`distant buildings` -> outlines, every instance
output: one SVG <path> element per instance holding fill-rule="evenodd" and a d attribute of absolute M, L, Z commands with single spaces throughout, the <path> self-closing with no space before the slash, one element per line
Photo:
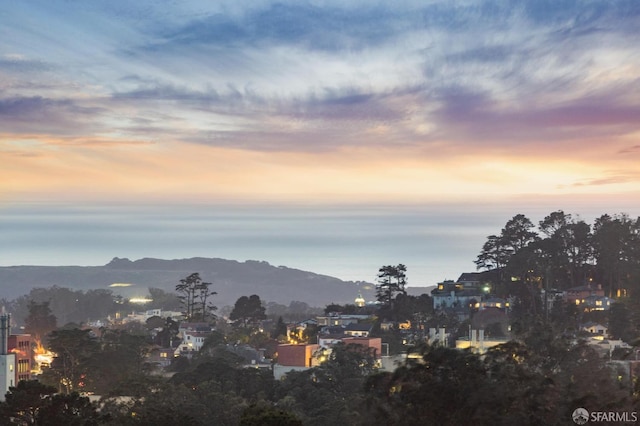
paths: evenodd
<path fill-rule="evenodd" d="M 5 395 L 9 390 L 9 388 L 16 385 L 16 372 L 15 370 L 16 358 L 15 354 L 9 351 L 8 343 L 10 331 L 10 314 L 2 314 L 0 317 L 0 400 L 4 400 Z"/>
<path fill-rule="evenodd" d="M 604 291 L 601 285 L 593 286 L 589 284 L 589 285 L 574 287 L 566 290 L 563 295 L 563 300 L 568 303 L 573 304 L 584 309 L 585 311 L 600 310 L 609 310 L 612 302 L 612 300 L 604 295 Z"/>
<path fill-rule="evenodd" d="M 482 282 L 482 273 L 462 273 L 457 281 L 447 280 L 437 284 L 436 288 L 431 291 L 434 310 L 448 313 L 457 316 L 459 320 L 463 320 L 468 319 L 471 311 L 474 310 L 488 308 L 494 308 L 505 309 L 509 308 L 509 303 L 502 299 L 489 297 L 491 289 L 489 284 Z"/>
<path fill-rule="evenodd" d="M 373 325 L 370 315 L 345 315 L 338 313 L 331 313 L 324 316 L 319 316 L 314 320 L 303 322 L 305 326 L 311 323 L 318 326 L 317 344 L 280 344 L 277 348 L 277 362 L 273 367 L 274 375 L 277 380 L 288 372 L 304 370 L 317 366 L 328 359 L 333 346 L 340 343 L 347 345 L 353 344 L 361 346 L 370 351 L 379 361 L 382 351 L 382 339 L 369 337 Z"/>
<path fill-rule="evenodd" d="M 20 380 L 31 380 L 32 351 L 31 342 L 31 336 L 26 334 L 15 335 L 11 335 L 11 316 L 8 314 L 0 314 L 0 400 L 3 400 L 10 387 L 16 386 Z"/>

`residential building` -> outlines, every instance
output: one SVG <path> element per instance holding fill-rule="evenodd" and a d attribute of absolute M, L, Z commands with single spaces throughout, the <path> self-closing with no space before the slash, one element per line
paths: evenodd
<path fill-rule="evenodd" d="M 613 300 L 606 296 L 590 295 L 584 299 L 584 303 L 579 304 L 584 307 L 585 311 L 600 311 L 609 310 L 613 301 Z"/>
<path fill-rule="evenodd" d="M 372 329 L 372 323 L 352 323 L 344 326 L 344 334 L 351 337 L 368 337 Z"/>
<path fill-rule="evenodd" d="M 291 371 L 303 371 L 315 366 L 321 362 L 319 350 L 320 346 L 316 344 L 280 344 L 277 348 L 277 363 L 274 364 L 273 369 L 274 376 L 278 381 L 287 373 Z"/>
<path fill-rule="evenodd" d="M 349 324 L 356 323 L 363 321 L 370 318 L 370 315 L 345 315 L 337 313 L 330 313 L 329 315 L 316 317 L 318 327 L 329 326 L 345 326 Z"/>
<path fill-rule="evenodd" d="M 586 303 L 586 299 L 592 296 L 600 297 L 604 297 L 605 295 L 601 285 L 593 286 L 590 284 L 586 285 L 575 287 L 568 289 L 564 293 L 563 300 L 568 303 L 574 304 L 579 306 Z"/>
<path fill-rule="evenodd" d="M 10 352 L 9 349 L 8 343 L 10 332 L 10 314 L 2 314 L 0 317 L 0 401 L 3 401 L 10 387 L 16 386 L 16 369 L 15 365 L 16 357 L 15 353 Z"/>
<path fill-rule="evenodd" d="M 381 338 L 363 337 L 346 337 L 340 340 L 346 345 L 352 344 L 362 346 L 366 348 L 372 349 L 373 354 L 375 358 L 380 359 L 382 355 L 382 342 Z"/>
<path fill-rule="evenodd" d="M 178 347 L 174 351 L 175 356 L 184 355 L 189 355 L 200 350 L 204 344 L 206 338 L 211 332 L 185 331 L 182 334 L 182 341 Z"/>
<path fill-rule="evenodd" d="M 433 305 L 435 310 L 445 310 L 451 308 L 461 307 L 467 309 L 472 305 L 480 302 L 485 293 L 478 283 L 472 283 L 468 282 L 464 283 L 456 282 L 450 280 L 439 283 L 431 292 L 433 300 Z"/>
<path fill-rule="evenodd" d="M 32 358 L 31 335 L 27 334 L 20 334 L 18 335 L 10 335 L 8 339 L 8 351 L 15 354 L 15 361 L 16 365 L 15 376 L 15 384 L 21 380 L 31 380 Z"/>
<path fill-rule="evenodd" d="M 594 335 L 598 335 L 605 336 L 609 333 L 607 327 L 601 324 L 589 321 L 581 326 L 582 330 L 586 331 Z"/>
<path fill-rule="evenodd" d="M 147 357 L 147 361 L 152 364 L 155 364 L 163 368 L 169 366 L 175 356 L 175 350 L 172 348 L 155 348 L 150 351 Z"/>

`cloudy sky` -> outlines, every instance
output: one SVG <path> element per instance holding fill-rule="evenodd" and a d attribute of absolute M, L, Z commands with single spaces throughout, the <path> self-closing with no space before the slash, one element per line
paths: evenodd
<path fill-rule="evenodd" d="M 381 264 L 406 263 L 412 285 L 428 285 L 475 269 L 473 262 L 488 234 L 496 233 L 514 214 L 526 213 L 535 223 L 558 208 L 588 220 L 605 213 L 640 214 L 640 4 L 636 0 L 531 1 L 314 1 L 169 1 L 33 1 L 11 2 L 0 10 L 0 245 L 0 264 L 105 264 L 114 256 L 179 258 L 197 256 L 263 260 L 349 279 L 372 280 Z"/>

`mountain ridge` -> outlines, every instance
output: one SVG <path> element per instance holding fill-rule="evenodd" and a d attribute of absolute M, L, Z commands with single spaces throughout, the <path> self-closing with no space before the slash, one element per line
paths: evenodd
<path fill-rule="evenodd" d="M 28 293 L 32 288 L 57 286 L 80 290 L 107 288 L 126 297 L 144 296 L 150 286 L 173 292 L 179 280 L 197 271 L 204 281 L 212 282 L 213 290 L 217 292 L 215 303 L 221 306 L 232 304 L 242 295 L 258 294 L 262 300 L 288 304 L 294 300 L 320 307 L 330 303 L 352 303 L 359 292 L 367 300 L 375 301 L 375 285 L 362 281 L 344 281 L 334 277 L 282 266 L 274 266 L 265 261 L 249 260 L 243 262 L 217 258 L 196 257 L 180 259 L 161 259 L 147 257 L 135 260 L 116 257 L 103 266 L 48 266 L 28 265 L 0 267 L 0 297 L 9 300 Z M 110 288 L 113 283 L 128 283 L 129 287 Z"/>

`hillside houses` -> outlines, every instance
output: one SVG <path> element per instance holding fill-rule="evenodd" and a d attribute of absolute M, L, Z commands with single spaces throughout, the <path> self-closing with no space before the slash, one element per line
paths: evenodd
<path fill-rule="evenodd" d="M 436 288 L 431 291 L 434 310 L 444 312 L 455 315 L 461 320 L 468 319 L 471 310 L 483 309 L 490 307 L 502 309 L 508 308 L 508 302 L 494 297 L 490 297 L 490 286 L 482 281 L 482 274 L 478 273 L 462 273 L 457 281 L 447 280 L 437 284 Z"/>

